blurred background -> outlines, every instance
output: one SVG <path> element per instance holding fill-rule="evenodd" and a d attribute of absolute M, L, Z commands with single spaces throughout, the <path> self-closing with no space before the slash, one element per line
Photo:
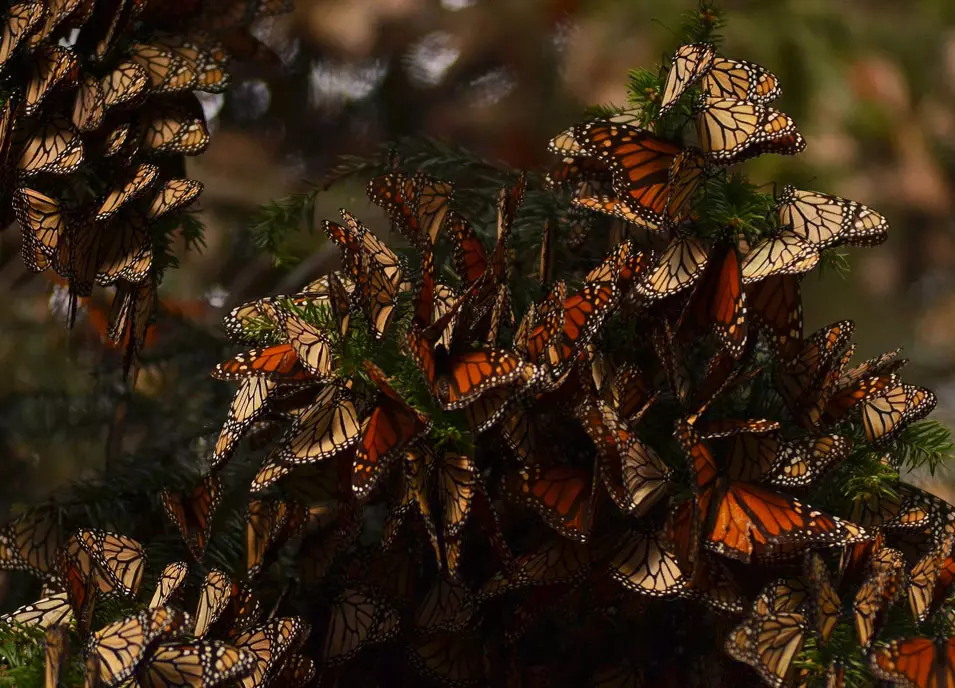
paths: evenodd
<path fill-rule="evenodd" d="M 544 147 L 551 135 L 579 119 L 588 104 L 624 104 L 628 69 L 656 66 L 678 46 L 681 14 L 697 6 L 693 0 L 297 0 L 293 14 L 260 22 L 254 32 L 273 52 L 234 69 L 234 85 L 225 96 L 205 96 L 204 105 L 214 137 L 206 154 L 189 160 L 188 175 L 205 183 L 198 214 L 206 229 L 205 250 L 180 254 L 181 269 L 169 272 L 162 286 L 163 316 L 153 333 L 132 399 L 117 372 L 120 354 L 102 345 L 103 307 L 96 299 L 81 314 L 72 334 L 63 327 L 62 295 L 48 278 L 26 274 L 19 258 L 19 232 L 9 229 L 0 239 L 0 392 L 0 518 L 19 501 L 39 498 L 67 482 L 99 473 L 115 453 L 132 447 L 146 461 L 172 461 L 177 453 L 202 453 L 223 419 L 232 386 L 208 379 L 208 369 L 228 353 L 219 322 L 232 305 L 270 293 L 287 293 L 336 266 L 337 255 L 320 232 L 295 234 L 285 247 L 296 260 L 279 268 L 254 244 L 249 225 L 260 205 L 321 183 L 340 154 L 369 155 L 389 141 L 413 134 L 441 138 L 516 167 L 541 169 L 554 160 Z M 857 357 L 865 358 L 899 346 L 911 360 L 906 379 L 932 387 L 940 398 L 936 419 L 955 423 L 955 232 L 951 207 L 955 185 L 955 5 L 945 0 L 776 0 L 765 2 L 724 1 L 728 21 L 722 53 L 762 63 L 781 78 L 784 94 L 777 107 L 794 116 L 810 145 L 800 158 L 765 157 L 748 165 L 755 183 L 788 183 L 845 196 L 874 207 L 891 221 L 890 239 L 881 248 L 849 250 L 850 275 L 810 276 L 805 285 L 806 331 L 849 316 L 856 321 Z M 382 213 L 367 202 L 361 179 L 318 195 L 317 218 L 334 218 L 344 205 L 382 236 L 388 233 Z M 955 476 L 918 476 L 928 488 L 952 498 Z M 127 422 L 139 410 L 165 419 L 144 432 Z"/>

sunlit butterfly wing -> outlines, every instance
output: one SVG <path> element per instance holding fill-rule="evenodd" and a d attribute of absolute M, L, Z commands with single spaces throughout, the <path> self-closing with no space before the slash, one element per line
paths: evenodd
<path fill-rule="evenodd" d="M 779 220 L 781 226 L 789 227 L 793 233 L 819 248 L 845 243 L 852 245 L 869 246 L 880 244 L 888 237 L 888 223 L 882 215 L 859 203 L 827 194 L 796 189 L 791 186 L 785 186 L 779 200 Z"/>
<path fill-rule="evenodd" d="M 786 275 L 778 275 L 749 286 L 745 290 L 751 323 L 764 334 L 770 345 L 784 361 L 793 358 L 797 353 L 803 334 L 802 304 L 798 278 Z"/>
<path fill-rule="evenodd" d="M 748 285 L 778 275 L 794 275 L 807 272 L 817 265 L 819 258 L 819 251 L 809 243 L 790 231 L 783 231 L 775 236 L 760 242 L 751 248 L 743 258 L 742 271 L 742 282 Z"/>
<path fill-rule="evenodd" d="M 62 46 L 47 45 L 40 48 L 31 56 L 29 81 L 27 82 L 22 105 L 22 116 L 31 117 L 38 112 L 48 95 L 59 86 L 67 87 L 75 84 L 79 71 L 77 57 L 73 51 Z"/>
<path fill-rule="evenodd" d="M 147 608 L 152 609 L 166 606 L 170 600 L 176 593 L 184 581 L 188 573 L 188 565 L 186 562 L 178 561 L 166 565 L 160 574 L 155 590 Z"/>
<path fill-rule="evenodd" d="M 746 149 L 783 141 L 797 133 L 795 124 L 787 115 L 756 103 L 730 98 L 704 97 L 699 102 L 697 114 L 697 129 L 703 151 L 711 160 L 722 163 L 736 162 L 753 153 Z M 801 145 L 794 143 L 789 147 L 774 151 L 791 154 L 799 152 L 806 144 L 800 139 Z"/>
<path fill-rule="evenodd" d="M 184 615 L 169 608 L 162 608 L 139 613 L 109 624 L 92 635 L 88 643 L 87 652 L 92 661 L 93 671 L 98 672 L 99 678 L 105 685 L 117 685 L 133 675 L 139 662 L 147 655 L 152 646 L 164 637 L 168 637 L 181 628 Z"/>
<path fill-rule="evenodd" d="M 27 177 L 42 173 L 61 175 L 69 174 L 75 171 L 84 160 L 84 152 L 83 143 L 78 131 L 74 128 L 72 122 L 59 114 L 36 122 L 36 127 L 27 129 L 19 149 L 19 155 L 16 167 L 21 175 Z"/>
<path fill-rule="evenodd" d="M 777 99 L 782 93 L 778 79 L 764 68 L 752 62 L 716 57 L 704 77 L 701 84 L 703 91 L 709 96 L 720 98 L 732 98 L 756 103 L 765 104 Z"/>
<path fill-rule="evenodd" d="M 61 673 L 68 654 L 69 632 L 65 626 L 53 626 L 46 629 L 45 636 L 45 682 L 46 688 L 56 688 L 59 684 Z"/>
<path fill-rule="evenodd" d="M 139 664 L 136 671 L 137 684 L 143 688 L 169 688 L 176 686 L 195 688 L 210 688 L 231 682 L 250 673 L 255 665 L 255 656 L 250 652 L 238 649 L 220 641 L 203 640 L 190 643 L 162 644 L 153 651 L 147 660 Z"/>
<path fill-rule="evenodd" d="M 13 3 L 6 12 L 0 34 L 0 69 L 4 68 L 23 40 L 28 37 L 44 15 L 44 3 L 36 1 Z"/>
<path fill-rule="evenodd" d="M 670 67 L 661 97 L 659 115 L 663 115 L 672 108 L 679 99 L 694 82 L 709 71 L 714 63 L 715 53 L 714 46 L 708 43 L 695 43 L 682 46 L 676 51 L 671 60 Z"/>
<path fill-rule="evenodd" d="M 188 206 L 198 198 L 203 188 L 202 183 L 196 180 L 188 179 L 171 179 L 164 182 L 159 188 L 146 213 L 147 218 L 154 220 Z"/>
<path fill-rule="evenodd" d="M 42 630 L 57 626 L 70 626 L 74 624 L 74 616 L 67 592 L 60 592 L 43 598 L 34 603 L 22 606 L 7 614 L 0 616 L 0 624 L 19 625 L 38 628 Z"/>
<path fill-rule="evenodd" d="M 82 77 L 81 82 L 77 89 L 72 115 L 72 123 L 79 131 L 85 133 L 94 131 L 102 125 L 106 111 L 105 96 L 100 86 L 99 80 L 93 74 L 87 74 Z"/>
<path fill-rule="evenodd" d="M 536 466 L 529 469 L 512 470 L 505 478 L 505 488 L 508 495 L 538 513 L 553 528 L 566 537 L 581 541 L 588 540 L 592 520 L 593 476 L 583 469 L 557 466 L 547 468 Z"/>
<path fill-rule="evenodd" d="M 297 418 L 289 428 L 281 441 L 282 448 L 279 457 L 282 461 L 291 464 L 313 463 L 332 457 L 345 451 L 361 440 L 361 428 L 355 406 L 350 393 L 346 390 L 330 384 L 322 390 L 307 411 Z"/>
<path fill-rule="evenodd" d="M 102 198 L 97 201 L 98 206 L 94 213 L 94 220 L 101 222 L 107 220 L 120 210 L 124 205 L 132 201 L 148 190 L 157 180 L 159 173 L 159 168 L 152 164 L 143 162 L 117 176 L 123 181 L 113 188 Z"/>
<path fill-rule="evenodd" d="M 636 289 L 649 299 L 657 299 L 673 295 L 694 284 L 701 275 L 708 261 L 708 254 L 697 238 L 687 235 L 674 239 L 642 280 L 636 283 Z"/>
<path fill-rule="evenodd" d="M 190 94 L 177 100 L 163 99 L 156 102 L 163 103 L 143 112 L 141 146 L 144 153 L 151 154 L 171 153 L 175 154 L 196 155 L 204 151 L 211 139 L 201 107 L 194 95 Z"/>
<path fill-rule="evenodd" d="M 896 685 L 918 687 L 939 687 L 951 685 L 955 682 L 955 638 L 939 638 L 911 637 L 894 640 L 883 646 L 876 648 L 869 657 L 868 665 L 875 676 Z"/>

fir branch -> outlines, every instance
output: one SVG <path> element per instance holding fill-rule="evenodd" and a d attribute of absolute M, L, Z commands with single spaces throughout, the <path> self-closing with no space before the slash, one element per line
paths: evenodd
<path fill-rule="evenodd" d="M 937 420 L 923 420 L 906 427 L 892 444 L 890 451 L 893 463 L 910 471 L 919 471 L 927 469 L 932 476 L 943 463 L 951 461 L 955 455 L 955 445 L 950 430 Z"/>
<path fill-rule="evenodd" d="M 681 35 L 687 43 L 707 42 L 717 44 L 721 43 L 723 37 L 719 32 L 725 25 L 724 11 L 712 0 L 700 0 L 697 10 L 684 13 L 680 31 Z"/>
<path fill-rule="evenodd" d="M 273 264 L 277 266 L 287 266 L 297 261 L 296 257 L 290 253 L 285 245 L 288 238 L 299 231 L 304 226 L 310 234 L 314 233 L 315 225 L 314 221 L 315 205 L 318 189 L 313 189 L 308 191 L 291 195 L 277 201 L 273 201 L 260 207 L 250 222 L 250 232 L 255 246 L 272 256 Z"/>

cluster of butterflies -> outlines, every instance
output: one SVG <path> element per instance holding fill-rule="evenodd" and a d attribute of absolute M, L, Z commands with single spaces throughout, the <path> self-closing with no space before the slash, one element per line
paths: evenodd
<path fill-rule="evenodd" d="M 215 568 L 207 569 L 191 598 L 183 590 L 191 567 L 184 561 L 171 562 L 161 570 L 149 600 L 140 595 L 146 567 L 145 549 L 139 542 L 122 534 L 88 529 L 63 531 L 51 510 L 25 512 L 0 532 L 0 567 L 28 572 L 43 581 L 42 598 L 0 617 L 0 623 L 18 631 L 41 630 L 45 638 L 47 688 L 59 686 L 67 663 L 80 664 L 85 687 L 116 686 L 151 688 L 233 686 L 302 686 L 316 674 L 313 662 L 299 653 L 311 630 L 303 618 L 266 615 L 249 587 Z M 250 561 L 264 553 L 264 545 L 255 538 L 285 514 L 273 503 L 263 501 L 251 505 L 248 520 Z M 127 610 L 128 614 L 93 631 L 94 609 L 99 605 Z M 83 652 L 70 654 L 70 644 L 80 641 Z"/>
<path fill-rule="evenodd" d="M 68 281 L 74 297 L 88 297 L 94 285 L 116 288 L 108 335 L 115 341 L 125 340 L 133 350 L 142 343 L 155 300 L 155 286 L 161 266 L 153 264 L 156 244 L 177 227 L 181 211 L 196 200 L 203 186 L 185 175 L 184 155 L 199 155 L 208 145 L 209 133 L 196 92 L 222 93 L 229 84 L 225 38 L 229 30 L 262 15 L 284 11 L 286 3 L 270 0 L 148 2 L 144 0 L 27 0 L 8 3 L 0 18 L 0 223 L 4 228 L 16 219 L 20 227 L 23 261 L 34 273 L 51 269 Z"/>
<path fill-rule="evenodd" d="M 241 676 L 241 685 L 322 685 L 575 686 L 851 685 L 862 669 L 889 684 L 924 687 L 955 684 L 955 639 L 933 634 L 951 624 L 947 603 L 954 579 L 955 508 L 910 484 L 843 494 L 831 485 L 872 469 L 884 476 L 898 470 L 895 439 L 936 406 L 932 392 L 900 381 L 897 351 L 854 365 L 851 321 L 804 333 L 799 282 L 829 246 L 879 244 L 888 232 L 885 218 L 861 204 L 826 194 L 786 188 L 777 200 L 772 233 L 749 245 L 729 226 L 715 237 L 698 231 L 697 208 L 725 164 L 767 151 L 795 152 L 804 145 L 789 118 L 765 106 L 779 91 L 775 77 L 756 65 L 720 58 L 708 44 L 678 50 L 661 97 L 664 113 L 700 82 L 699 150 L 613 118 L 576 125 L 551 143 L 569 158 L 550 174 L 551 184 L 576 184 L 573 204 L 612 215 L 635 229 L 579 280 L 549 278 L 561 246 L 552 227 L 542 228 L 539 297 L 516 318 L 522 295 L 512 292 L 512 241 L 528 189 L 524 175 L 498 193 L 495 223 L 471 223 L 448 182 L 395 169 L 370 181 L 367 192 L 408 246 L 399 253 L 349 211 L 323 229 L 341 251 L 341 268 L 292 294 L 262 298 L 234 308 L 224 322 L 231 341 L 250 348 L 215 367 L 213 377 L 239 383 L 204 476 L 192 490 L 163 492 L 162 504 L 200 573 L 224 490 L 243 441 L 260 460 L 249 489 L 244 564 L 236 577 L 209 570 L 196 589 L 195 623 L 179 622 L 186 563 L 167 566 L 151 606 L 89 644 L 86 662 L 105 685 L 215 686 Z M 84 600 L 130 592 L 141 568 L 135 543 L 119 535 L 80 530 L 54 558 L 65 601 L 81 629 L 89 616 Z M 43 529 L 12 524 L 0 563 L 37 561 L 36 547 L 53 547 Z M 286 589 L 267 622 L 259 621 L 265 582 L 285 575 Z M 163 672 L 174 661 L 199 669 Z M 230 658 L 208 671 L 213 652 Z"/>

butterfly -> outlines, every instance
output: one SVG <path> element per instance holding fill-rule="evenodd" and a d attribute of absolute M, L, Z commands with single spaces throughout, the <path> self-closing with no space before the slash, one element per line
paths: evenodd
<path fill-rule="evenodd" d="M 889 226 L 884 217 L 862 204 L 832 195 L 796 189 L 791 186 L 785 186 L 778 201 L 779 224 L 818 249 L 844 243 L 855 246 L 872 246 L 880 244 L 887 238 Z"/>
<path fill-rule="evenodd" d="M 952 574 L 955 570 L 951 556 L 953 539 L 950 535 L 937 544 L 913 566 L 907 577 L 907 589 L 910 606 L 916 623 L 923 623 L 945 598 L 952 580 Z"/>
<path fill-rule="evenodd" d="M 504 489 L 507 496 L 537 512 L 550 526 L 566 537 L 584 542 L 588 539 L 593 517 L 594 488 L 597 476 L 596 470 L 593 474 L 584 469 L 562 466 L 543 467 L 534 466 L 510 471 L 504 478 Z"/>
<path fill-rule="evenodd" d="M 145 69 L 149 79 L 149 91 L 154 94 L 167 94 L 193 90 L 198 83 L 198 75 L 195 68 L 196 64 L 187 60 L 180 54 L 165 46 L 148 43 L 133 43 L 129 48 L 129 55 L 131 60 Z"/>
<path fill-rule="evenodd" d="M 249 503 L 246 525 L 246 569 L 250 577 L 254 576 L 264 568 L 268 555 L 281 547 L 304 528 L 308 519 L 308 511 L 304 506 L 294 501 L 277 499 L 267 500 L 252 499 Z"/>
<path fill-rule="evenodd" d="M 232 581 L 227 574 L 213 567 L 206 575 L 201 585 L 193 633 L 195 637 L 200 638 L 206 635 L 215 626 L 241 631 L 254 623 L 260 614 L 260 604 L 248 587 Z"/>
<path fill-rule="evenodd" d="M 789 495 L 764 488 L 748 481 L 740 480 L 740 469 L 732 464 L 720 467 L 707 444 L 687 419 L 677 423 L 676 435 L 686 455 L 695 479 L 695 497 L 679 505 L 671 517 L 668 533 L 671 542 L 682 552 L 681 563 L 693 560 L 695 542 L 700 541 L 705 547 L 725 556 L 747 562 L 754 558 L 779 556 L 813 544 L 842 546 L 863 540 L 868 536 L 858 525 L 815 510 Z M 757 476 L 746 475 L 751 480 Z"/>
<path fill-rule="evenodd" d="M 96 98 L 97 91 L 102 101 L 101 106 L 97 104 L 97 110 L 100 106 L 104 112 L 112 108 L 136 101 L 146 93 L 150 78 L 149 74 L 145 67 L 129 59 L 122 61 L 111 71 L 101 78 L 96 86 L 94 93 L 84 98 Z M 97 113 L 97 118 L 101 119 L 103 115 Z"/>
<path fill-rule="evenodd" d="M 0 34 L 0 69 L 4 68 L 23 40 L 29 36 L 44 16 L 45 9 L 42 2 L 18 2 L 8 8 Z"/>
<path fill-rule="evenodd" d="M 135 167 L 131 167 L 117 176 L 123 181 L 111 190 L 102 198 L 96 201 L 98 208 L 94 211 L 93 219 L 98 222 L 106 221 L 115 214 L 125 205 L 147 191 L 157 182 L 160 170 L 157 166 L 146 162 L 141 162 Z"/>
<path fill-rule="evenodd" d="M 15 625 L 38 628 L 42 630 L 59 626 L 74 626 L 75 619 L 67 592 L 58 592 L 42 598 L 35 602 L 20 607 L 11 612 L 0 616 L 0 623 L 11 626 Z"/>
<path fill-rule="evenodd" d="M 63 536 L 53 515 L 43 510 L 25 512 L 0 529 L 0 569 L 6 569 L 27 571 L 39 577 L 45 576 L 54 570 L 56 558 L 63 540 Z"/>
<path fill-rule="evenodd" d="M 856 630 L 860 645 L 864 648 L 869 647 L 880 629 L 884 626 L 889 608 L 897 598 L 905 582 L 905 561 L 902 553 L 892 548 L 880 546 L 874 547 L 868 563 L 869 569 L 868 575 L 856 593 L 852 605 Z"/>
<path fill-rule="evenodd" d="M 195 686 L 203 688 L 212 688 L 249 674 L 255 666 L 256 658 L 251 652 L 239 649 L 220 641 L 203 640 L 187 643 L 161 644 L 139 665 L 136 671 L 136 680 L 141 688 L 173 688 L 177 686 Z"/>
<path fill-rule="evenodd" d="M 239 354 L 228 361 L 218 364 L 211 374 L 215 378 L 221 380 L 242 380 L 250 376 L 258 376 L 285 383 L 310 381 L 312 377 L 300 362 L 293 346 L 289 343 L 257 348 Z"/>
<path fill-rule="evenodd" d="M 648 270 L 646 275 L 636 283 L 636 290 L 648 299 L 654 300 L 673 295 L 691 286 L 701 277 L 709 259 L 708 253 L 698 239 L 687 233 L 675 237 L 652 266 Z"/>
<path fill-rule="evenodd" d="M 103 224 L 88 220 L 73 225 L 68 236 L 69 271 L 71 290 L 81 295 L 88 295 L 94 283 L 107 287 L 121 280 L 135 284 L 146 282 L 151 273 L 153 257 L 153 248 L 150 227 L 142 214 L 135 207 L 129 207 L 111 217 Z"/>
<path fill-rule="evenodd" d="M 211 468 L 217 468 L 225 463 L 234 451 L 236 445 L 246 432 L 248 428 L 268 410 L 269 398 L 278 385 L 275 381 L 259 376 L 251 376 L 243 379 L 232 401 L 226 418 L 216 443 L 210 463 Z"/>
<path fill-rule="evenodd" d="M 373 489 L 385 468 L 397 453 L 432 427 L 430 419 L 408 405 L 392 388 L 383 372 L 369 361 L 364 361 L 365 370 L 378 391 L 378 399 L 371 413 L 362 423 L 361 436 L 354 459 L 352 478 L 352 488 L 357 496 L 363 497 Z"/>
<path fill-rule="evenodd" d="M 180 178 L 173 178 L 165 181 L 160 185 L 155 194 L 146 213 L 148 219 L 154 221 L 168 214 L 179 210 L 193 203 L 201 193 L 203 189 L 202 183 L 196 180 Z"/>
<path fill-rule="evenodd" d="M 807 272 L 814 268 L 818 263 L 820 255 L 817 248 L 791 231 L 783 230 L 749 248 L 743 259 L 741 272 L 743 284 L 748 285 L 779 275 L 795 275 Z"/>
<path fill-rule="evenodd" d="M 197 560 L 201 560 L 206 548 L 211 531 L 211 521 L 221 498 L 221 484 L 215 474 L 209 474 L 199 484 L 186 494 L 181 494 L 168 490 L 162 490 L 161 499 L 166 514 L 179 531 L 190 552 Z"/>
<path fill-rule="evenodd" d="M 739 254 L 734 241 L 723 240 L 711 251 L 706 268 L 686 308 L 687 324 L 692 323 L 697 328 L 712 329 L 723 347 L 735 359 L 742 355 L 748 336 L 747 307 L 742 284 L 742 277 Z M 681 323 L 676 326 L 677 331 L 681 329 Z"/>
<path fill-rule="evenodd" d="M 475 611 L 475 602 L 473 593 L 465 584 L 446 576 L 440 576 L 424 596 L 415 612 L 415 624 L 417 628 L 426 633 L 442 631 L 447 632 L 454 632 L 462 630 L 466 627 Z"/>
<path fill-rule="evenodd" d="M 143 152 L 150 155 L 165 154 L 198 155 L 206 149 L 210 140 L 210 135 L 201 106 L 195 95 L 190 93 L 173 98 L 156 99 L 149 108 L 143 109 L 141 119 L 142 135 L 139 142 Z"/>
<path fill-rule="evenodd" d="M 388 642 L 398 631 L 398 613 L 384 602 L 353 588 L 346 588 L 338 596 L 332 606 L 323 648 L 323 658 L 327 664 L 337 664 L 350 660 L 367 645 Z"/>
<path fill-rule="evenodd" d="M 452 263 L 456 274 L 468 285 L 474 284 L 487 272 L 488 258 L 486 249 L 475 231 L 468 221 L 452 209 L 448 216 L 448 225 L 453 244 Z"/>
<path fill-rule="evenodd" d="M 598 470 L 605 488 L 617 506 L 622 510 L 638 517 L 645 516 L 662 497 L 667 485 L 670 471 L 653 449 L 641 440 L 631 431 L 613 408 L 598 400 L 593 406 L 580 408 L 577 412 L 585 430 L 594 442 L 598 453 Z"/>
<path fill-rule="evenodd" d="M 789 361 L 798 354 L 798 349 L 803 337 L 803 324 L 802 303 L 798 278 L 788 275 L 775 275 L 744 288 L 750 321 L 754 328 L 763 334 L 769 345 L 783 361 Z"/>
<path fill-rule="evenodd" d="M 308 657 L 301 655 L 292 655 L 285 660 L 280 671 L 276 675 L 273 685 L 289 688 L 308 685 L 312 682 L 316 675 L 317 671 L 314 661 Z"/>
<path fill-rule="evenodd" d="M 581 579 L 590 571 L 591 563 L 589 554 L 585 546 L 571 539 L 562 537 L 548 539 L 533 550 L 516 558 L 505 570 L 496 573 L 485 581 L 478 592 L 478 599 L 486 600 L 516 589 L 538 586 L 548 586 L 573 582 Z"/>
<path fill-rule="evenodd" d="M 176 593 L 184 581 L 188 573 L 189 568 L 187 562 L 177 561 L 166 565 L 160 574 L 157 585 L 149 604 L 148 609 L 154 609 L 166 606 L 170 600 Z"/>
<path fill-rule="evenodd" d="M 238 650 L 251 653 L 255 658 L 255 665 L 250 673 L 239 680 L 237 684 L 243 688 L 255 688 L 269 684 L 273 676 L 278 673 L 287 656 L 297 650 L 308 637 L 310 630 L 309 624 L 299 617 L 272 618 L 260 625 L 238 634 L 230 640 L 230 644 Z"/>
<path fill-rule="evenodd" d="M 811 613 L 815 631 L 823 644 L 828 643 L 841 615 L 842 603 L 831 581 L 825 562 L 817 552 L 809 552 L 804 562 L 805 577 L 809 582 L 810 593 L 809 597 Z"/>
<path fill-rule="evenodd" d="M 71 539 L 83 550 L 106 580 L 110 592 L 119 592 L 128 596 L 135 596 L 140 588 L 145 565 L 145 551 L 140 543 L 124 535 L 96 530 L 77 530 Z"/>
<path fill-rule="evenodd" d="M 278 307 L 275 311 L 275 319 L 284 332 L 301 365 L 317 380 L 328 379 L 333 376 L 333 353 L 329 336 L 294 313 Z"/>
<path fill-rule="evenodd" d="M 939 688 L 950 685 L 955 681 L 955 638 L 944 638 L 909 637 L 895 640 L 875 649 L 869 657 L 869 667 L 876 677 L 897 685 L 911 686 L 921 688 Z"/>
<path fill-rule="evenodd" d="M 58 175 L 65 175 L 76 171 L 84 160 L 83 142 L 79 133 L 68 119 L 61 115 L 54 115 L 37 120 L 33 128 L 24 128 L 21 137 L 19 128 L 16 133 L 18 140 L 15 144 L 18 150 L 16 168 L 22 177 L 31 177 L 42 173 Z"/>
<path fill-rule="evenodd" d="M 293 465 L 317 462 L 343 453 L 360 441 L 362 428 L 350 390 L 346 387 L 332 384 L 323 387 L 306 410 L 296 418 L 280 440 L 281 449 L 277 458 L 282 462 Z"/>
<path fill-rule="evenodd" d="M 186 617 L 182 612 L 164 607 L 138 613 L 107 625 L 93 634 L 87 643 L 87 681 L 92 680 L 93 685 L 100 681 L 107 685 L 117 685 L 133 675 L 138 665 L 147 654 L 151 646 L 157 641 L 174 636 L 183 626 Z"/>
<path fill-rule="evenodd" d="M 789 155 L 796 154 L 805 149 L 805 141 L 798 132 L 795 124 L 787 115 L 761 104 L 730 98 L 718 98 L 702 96 L 697 106 L 696 124 L 701 146 L 705 155 L 714 162 L 729 164 L 766 152 L 775 152 Z"/>
<path fill-rule="evenodd" d="M 885 444 L 895 438 L 910 424 L 923 418 L 934 410 L 938 399 L 930 390 L 917 386 L 905 384 L 898 384 L 875 396 L 868 397 L 861 402 L 863 426 L 867 441 L 871 443 Z"/>
<path fill-rule="evenodd" d="M 749 617 L 731 631 L 726 640 L 725 649 L 732 658 L 750 665 L 755 669 L 766 684 L 778 688 L 786 684 L 793 669 L 792 663 L 803 647 L 808 624 L 805 613 L 801 610 L 805 592 L 783 578 L 766 586 L 754 603 Z"/>
<path fill-rule="evenodd" d="M 412 243 L 419 244 L 425 240 L 435 245 L 439 233 L 447 221 L 453 193 L 452 184 L 418 174 L 410 178 L 397 171 L 371 179 L 367 187 L 368 196 L 377 205 L 385 210 L 394 224 Z"/>
<path fill-rule="evenodd" d="M 31 56 L 28 79 L 22 102 L 22 116 L 31 117 L 38 113 L 44 101 L 58 86 L 69 87 L 76 83 L 79 72 L 79 66 L 76 54 L 68 48 L 54 45 L 45 45 L 38 48 Z"/>
<path fill-rule="evenodd" d="M 609 564 L 610 574 L 613 579 L 629 590 L 654 597 L 677 597 L 685 595 L 689 581 L 681 569 L 676 557 L 670 550 L 661 533 L 634 531 L 624 538 Z"/>
<path fill-rule="evenodd" d="M 682 46 L 674 54 L 661 98 L 659 116 L 665 114 L 696 80 L 703 78 L 702 89 L 707 95 L 719 97 L 730 97 L 758 103 L 766 103 L 778 98 L 781 92 L 777 78 L 760 66 L 750 62 L 728 59 L 717 55 L 711 43 L 695 43 Z"/>
<path fill-rule="evenodd" d="M 185 61 L 188 66 L 188 71 L 195 74 L 191 88 L 209 93 L 223 93 L 230 83 L 230 76 L 227 70 L 228 55 L 220 42 L 207 36 L 197 34 L 192 36 L 173 35 L 151 38 L 153 45 L 171 50 L 179 58 Z"/>

